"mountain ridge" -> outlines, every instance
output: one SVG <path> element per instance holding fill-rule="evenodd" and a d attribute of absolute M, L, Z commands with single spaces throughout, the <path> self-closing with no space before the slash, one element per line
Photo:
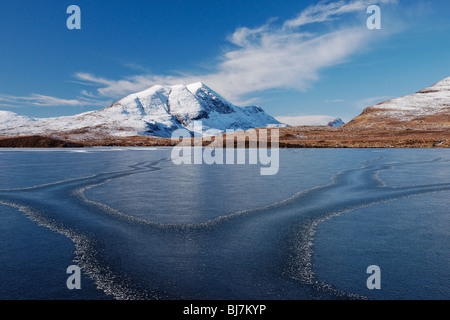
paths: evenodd
<path fill-rule="evenodd" d="M 450 128 L 450 76 L 440 81 L 429 87 L 418 91 L 412 94 L 384 101 L 375 105 L 365 108 L 361 114 L 343 126 L 348 127 L 359 127 L 363 128 L 380 127 L 398 127 L 421 128 Z"/>
<path fill-rule="evenodd" d="M 258 106 L 239 107 L 229 102 L 203 83 L 199 82 L 186 85 L 179 85 L 169 86 L 155 85 L 145 90 L 127 95 L 105 108 L 70 116 L 47 118 L 32 118 L 20 115 L 7 111 L 0 111 L 0 136 L 21 136 L 28 135 L 72 133 L 79 135 L 79 139 L 92 138 L 97 135 L 118 137 L 146 135 L 161 137 L 170 137 L 176 129 L 187 129 L 192 135 L 197 134 L 216 135 L 231 129 L 236 130 L 245 130 L 264 127 L 280 127 L 285 125 L 266 113 L 263 109 Z M 202 132 L 195 132 L 195 121 L 202 121 Z"/>
<path fill-rule="evenodd" d="M 198 83 L 185 86 L 155 86 L 123 98 L 103 109 L 68 117 L 37 119 L 19 115 L 8 111 L 0 111 L 0 147 L 33 146 L 50 147 L 54 145 L 75 146 L 79 143 L 85 146 L 175 146 L 179 140 L 149 135 L 151 132 L 160 131 L 167 136 L 177 128 L 190 130 L 196 120 L 201 120 L 206 129 L 212 136 L 216 133 L 223 134 L 219 128 L 230 129 L 230 125 L 244 125 L 246 121 L 237 124 L 233 115 L 245 115 L 237 119 L 253 119 L 250 124 L 258 130 L 255 124 L 262 125 L 258 128 L 279 127 L 279 147 L 284 148 L 450 148 L 450 76 L 427 88 L 418 91 L 410 95 L 388 100 L 366 108 L 361 114 L 342 126 L 337 127 L 321 126 L 285 126 L 268 115 L 258 106 L 236 107 L 202 83 Z M 46 132 L 40 135 L 33 132 L 32 127 Z M 211 144 L 211 139 L 205 139 L 204 146 Z M 153 115 L 146 121 L 142 120 L 149 114 Z M 27 136 L 35 136 L 25 140 L 20 137 Z M 48 140 L 49 136 L 61 141 Z M 114 128 L 116 135 L 109 134 Z M 136 135 L 138 129 L 143 131 Z M 237 132 L 242 136 L 245 132 Z M 248 129 L 242 126 L 242 130 Z"/>

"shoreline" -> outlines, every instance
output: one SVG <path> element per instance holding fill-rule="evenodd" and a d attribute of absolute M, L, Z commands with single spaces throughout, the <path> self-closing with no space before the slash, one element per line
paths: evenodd
<path fill-rule="evenodd" d="M 443 128 L 362 128 L 343 127 L 335 128 L 323 126 L 301 126 L 295 127 L 278 128 L 279 132 L 278 147 L 283 148 L 450 148 L 450 130 Z M 180 144 L 181 139 L 175 139 L 150 136 L 135 136 L 121 137 L 104 135 L 92 136 L 82 136 L 71 133 L 54 134 L 5 137 L 0 137 L 0 148 L 72 148 L 95 147 L 172 147 Z M 249 147 L 250 143 L 245 131 L 234 133 L 230 136 L 222 135 L 209 138 L 205 138 L 201 141 L 191 139 L 191 145 L 202 145 L 203 147 L 226 148 L 227 138 L 246 139 L 245 148 Z M 261 130 L 267 130 L 268 135 L 265 139 L 257 142 L 264 142 L 264 147 L 271 148 L 271 128 L 255 129 L 257 133 Z M 234 145 L 235 149 L 237 145 L 236 139 Z"/>

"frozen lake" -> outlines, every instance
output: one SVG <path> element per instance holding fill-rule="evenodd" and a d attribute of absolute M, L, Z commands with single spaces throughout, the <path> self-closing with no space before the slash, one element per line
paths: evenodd
<path fill-rule="evenodd" d="M 450 151 L 433 149 L 281 149 L 278 174 L 269 176 L 260 175 L 260 165 L 176 165 L 171 162 L 171 148 L 94 148 L 90 149 L 0 149 L 0 299 L 327 299 L 449 299 L 450 293 Z M 80 266 L 82 273 L 80 290 L 68 290 L 66 268 L 71 265 Z M 366 282 L 370 275 L 365 270 L 373 264 L 380 268 L 381 289 L 368 289 Z"/>

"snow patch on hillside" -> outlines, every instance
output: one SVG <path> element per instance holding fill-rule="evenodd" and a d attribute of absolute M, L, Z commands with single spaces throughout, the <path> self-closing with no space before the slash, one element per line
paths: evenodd
<path fill-rule="evenodd" d="M 413 118 L 441 113 L 447 108 L 450 108 L 450 77 L 445 79 L 428 88 L 419 91 L 411 95 L 406 96 L 386 101 L 373 106 L 373 108 L 385 110 L 381 113 L 388 117 L 398 118 L 405 121 Z"/>

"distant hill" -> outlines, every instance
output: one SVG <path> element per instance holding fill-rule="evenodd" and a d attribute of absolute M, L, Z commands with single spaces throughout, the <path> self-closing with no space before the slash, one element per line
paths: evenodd
<path fill-rule="evenodd" d="M 358 116 L 353 119 L 344 126 L 347 128 L 377 128 L 382 127 L 420 129 L 450 129 L 450 77 L 449 77 L 427 88 L 410 95 L 389 100 L 367 108 Z"/>
<path fill-rule="evenodd" d="M 345 123 L 342 119 L 338 118 L 334 120 L 329 122 L 327 125 L 328 127 L 332 127 L 336 128 L 341 126 L 345 124 Z"/>

